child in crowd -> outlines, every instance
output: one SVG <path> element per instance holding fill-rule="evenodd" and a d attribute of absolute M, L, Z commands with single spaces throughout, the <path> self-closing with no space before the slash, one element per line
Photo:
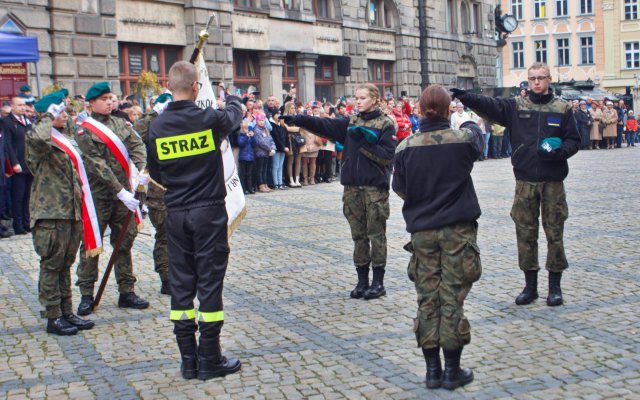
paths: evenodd
<path fill-rule="evenodd" d="M 253 139 L 254 133 L 249 130 L 248 123 L 246 120 L 242 122 L 241 129 L 237 137 L 237 143 L 239 150 L 239 172 L 241 184 L 245 194 L 255 194 L 255 190 L 252 184 L 253 168 L 254 168 L 255 156 L 253 148 Z"/>
<path fill-rule="evenodd" d="M 266 116 L 262 113 L 257 113 L 255 116 L 256 124 L 253 129 L 254 134 L 253 139 L 253 146 L 255 154 L 258 176 L 257 180 L 258 186 L 258 192 L 265 193 L 271 192 L 267 185 L 267 179 L 269 158 L 275 154 L 276 148 L 274 141 L 266 127 Z"/>
<path fill-rule="evenodd" d="M 635 143 L 637 140 L 638 122 L 634 114 L 633 110 L 629 110 L 628 113 L 626 126 L 627 134 L 627 147 L 631 146 L 635 147 Z"/>

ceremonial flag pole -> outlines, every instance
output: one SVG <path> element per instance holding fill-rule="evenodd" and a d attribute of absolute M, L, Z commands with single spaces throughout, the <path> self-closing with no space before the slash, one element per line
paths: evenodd
<path fill-rule="evenodd" d="M 221 145 L 221 149 L 224 167 L 224 177 L 227 194 L 225 200 L 226 209 L 228 216 L 228 237 L 231 237 L 233 233 L 247 214 L 246 201 L 239 177 L 232 151 L 230 146 L 228 140 L 224 140 Z M 195 64 L 198 74 L 198 81 L 201 85 L 196 103 L 202 109 L 209 107 L 217 108 L 216 96 L 211 84 L 203 54 L 203 48 L 209 37 L 208 29 L 213 20 L 215 20 L 215 14 L 212 14 L 205 28 L 198 34 L 198 42 L 190 58 L 190 62 Z"/>

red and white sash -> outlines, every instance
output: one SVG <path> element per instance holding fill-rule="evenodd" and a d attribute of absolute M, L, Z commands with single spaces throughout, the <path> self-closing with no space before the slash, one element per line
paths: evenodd
<path fill-rule="evenodd" d="M 105 125 L 90 116 L 80 126 L 90 131 L 100 138 L 107 146 L 114 155 L 125 172 L 130 185 L 129 190 L 134 191 L 134 184 L 130 173 L 129 158 L 127 148 L 117 135 Z M 142 221 L 140 210 L 136 209 L 135 215 L 136 219 L 136 225 L 140 225 Z"/>
<path fill-rule="evenodd" d="M 100 233 L 98 220 L 84 164 L 80 155 L 69 140 L 61 133 L 53 127 L 51 133 L 51 138 L 70 158 L 73 163 L 82 183 L 82 216 L 84 243 L 86 254 L 89 257 L 99 255 L 102 251 L 102 239 Z"/>

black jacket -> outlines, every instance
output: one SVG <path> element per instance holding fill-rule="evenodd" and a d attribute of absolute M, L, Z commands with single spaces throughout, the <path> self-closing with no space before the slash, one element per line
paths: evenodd
<path fill-rule="evenodd" d="M 459 97 L 460 101 L 484 117 L 508 128 L 513 152 L 511 157 L 515 178 L 519 180 L 533 182 L 556 181 L 563 181 L 568 174 L 568 166 L 567 159 L 574 155 L 578 150 L 580 145 L 580 139 L 571 105 L 550 93 L 543 95 L 537 95 L 531 92 L 527 98 L 495 98 L 468 93 Z M 562 139 L 562 147 L 544 158 L 538 154 L 538 148 L 542 140 L 550 137 L 558 137 Z"/>
<path fill-rule="evenodd" d="M 30 171 L 25 160 L 25 140 L 27 132 L 31 129 L 30 120 L 26 126 L 21 123 L 16 116 L 10 114 L 2 120 L 2 130 L 5 136 L 5 147 L 8 143 L 8 153 L 9 159 L 12 165 L 20 164 L 20 165 L 24 174 Z"/>
<path fill-rule="evenodd" d="M 222 156 L 220 149 L 221 142 L 232 132 L 237 131 L 241 123 L 242 115 L 240 98 L 228 95 L 225 110 L 201 109 L 192 101 L 183 100 L 170 103 L 165 111 L 150 123 L 148 138 L 148 164 L 150 176 L 166 188 L 165 199 L 168 208 L 175 210 L 187 209 L 212 205 L 224 205 L 226 194 Z"/>
<path fill-rule="evenodd" d="M 393 190 L 404 200 L 402 212 L 407 226 L 407 231 L 411 233 L 440 228 L 463 222 L 474 221 L 480 217 L 481 212 L 471 176 L 474 163 L 484 149 L 484 140 L 482 132 L 475 123 L 473 130 L 465 128 L 458 130 L 451 129 L 448 119 L 433 120 L 423 119 L 420 124 L 420 132 L 406 138 L 397 148 L 394 160 Z"/>
<path fill-rule="evenodd" d="M 585 128 L 589 128 L 590 129 L 593 123 L 593 120 L 589 111 L 587 110 L 583 111 L 579 109 L 579 110 L 575 111 L 574 115 L 577 122 L 578 126 Z"/>
<path fill-rule="evenodd" d="M 282 127 L 276 122 L 271 122 L 272 128 L 271 135 L 273 139 L 276 146 L 276 152 L 285 152 L 284 148 L 289 147 L 288 140 L 288 133 L 286 129 Z"/>
<path fill-rule="evenodd" d="M 391 171 L 391 166 L 396 145 L 395 128 L 392 119 L 377 109 L 368 113 L 360 113 L 350 118 L 340 117 L 334 119 L 299 115 L 295 116 L 294 124 L 317 135 L 343 143 L 344 147 L 342 159 L 340 180 L 342 185 L 349 186 L 370 186 L 382 188 L 388 190 Z M 370 144 L 362 137 L 348 133 L 347 128 L 352 125 L 363 125 L 380 133 L 380 138 L 377 144 Z"/>

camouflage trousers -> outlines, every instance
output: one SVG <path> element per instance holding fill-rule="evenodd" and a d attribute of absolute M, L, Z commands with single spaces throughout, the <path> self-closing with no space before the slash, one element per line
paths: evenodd
<path fill-rule="evenodd" d="M 124 221 L 130 212 L 123 203 L 118 200 L 94 198 L 94 202 L 99 224 L 100 233 L 103 238 L 107 225 L 110 229 L 110 243 L 114 247 L 121 229 L 126 229 L 127 233 L 121 245 L 119 256 L 114 265 L 114 270 L 119 293 L 133 292 L 136 279 L 133 273 L 131 250 L 134 241 L 137 234 L 137 230 L 134 217 L 128 227 L 123 227 Z M 76 285 L 79 286 L 82 295 L 93 295 L 94 286 L 98 278 L 98 274 L 99 256 L 91 257 L 87 259 L 83 245 L 81 246 L 80 261 L 77 270 L 77 280 Z"/>
<path fill-rule="evenodd" d="M 472 286 L 480 277 L 482 270 L 479 251 L 476 241 L 478 222 L 473 221 L 453 225 L 437 229 L 412 233 L 411 241 L 404 248 L 413 254 L 408 267 L 408 278 L 415 283 L 418 306 L 417 316 L 414 321 L 414 329 L 418 346 L 425 349 L 440 347 L 449 351 L 460 348 L 471 342 L 470 325 L 463 312 L 464 302 Z"/>
<path fill-rule="evenodd" d="M 539 271 L 538 252 L 538 239 L 540 210 L 542 210 L 542 222 L 546 237 L 548 250 L 546 262 L 546 270 L 553 272 L 563 272 L 568 266 L 563 243 L 564 222 L 568 219 L 568 209 L 565 191 L 563 182 L 536 182 L 516 181 L 515 197 L 511 212 L 511 216 L 515 224 L 516 228 L 519 268 L 524 271 L 532 270 Z"/>
<path fill-rule="evenodd" d="M 389 191 L 382 188 L 362 186 L 345 186 L 343 196 L 343 212 L 350 226 L 354 247 L 353 260 L 356 267 L 370 266 L 377 267 L 385 267 L 387 255 L 386 222 L 390 215 L 389 204 Z"/>
<path fill-rule="evenodd" d="M 155 240 L 153 253 L 154 265 L 154 269 L 162 281 L 167 281 L 169 278 L 169 261 L 168 257 L 166 224 L 165 223 L 167 216 L 167 210 L 163 198 L 147 197 L 147 204 L 149 211 L 149 218 L 155 229 Z"/>
<path fill-rule="evenodd" d="M 42 219 L 37 221 L 33 229 L 33 247 L 40 258 L 39 289 L 39 299 L 41 304 L 46 307 L 46 318 L 54 318 L 72 313 L 72 298 L 70 269 L 75 260 L 82 237 L 83 230 L 81 221 L 65 220 Z"/>

